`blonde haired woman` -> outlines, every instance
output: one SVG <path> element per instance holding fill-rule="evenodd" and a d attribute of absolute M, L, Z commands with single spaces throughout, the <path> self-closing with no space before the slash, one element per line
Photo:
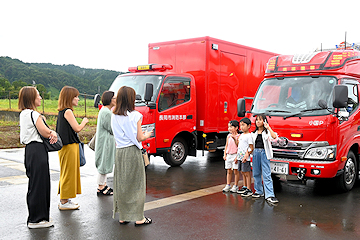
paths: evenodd
<path fill-rule="evenodd" d="M 88 118 L 84 118 L 79 125 L 73 113 L 73 106 L 78 106 L 79 96 L 79 92 L 75 87 L 66 86 L 62 88 L 59 96 L 58 107 L 58 115 L 56 129 L 62 140 L 63 144 L 63 148 L 58 152 L 60 163 L 60 176 L 58 192 L 60 195 L 60 202 L 58 206 L 60 210 L 71 210 L 78 209 L 79 205 L 71 201 L 70 198 L 75 198 L 77 194 L 81 194 L 80 171 L 80 162 L 79 145 L 80 141 L 77 134 L 79 132 L 83 129 L 88 122 Z"/>
<path fill-rule="evenodd" d="M 57 136 L 55 132 L 50 129 L 45 125 L 43 117 L 36 110 L 37 107 L 41 105 L 41 97 L 38 91 L 35 87 L 27 86 L 21 89 L 19 93 L 18 107 L 21 111 L 20 116 L 20 142 L 25 145 L 26 143 L 24 164 L 26 169 L 26 174 L 29 179 L 28 185 L 27 200 L 28 211 L 29 215 L 27 220 L 28 228 L 44 228 L 53 226 L 53 222 L 49 219 L 50 207 L 50 179 L 48 157 L 48 153 L 38 132 L 44 137 L 50 139 L 50 143 L 54 144 L 57 140 Z"/>

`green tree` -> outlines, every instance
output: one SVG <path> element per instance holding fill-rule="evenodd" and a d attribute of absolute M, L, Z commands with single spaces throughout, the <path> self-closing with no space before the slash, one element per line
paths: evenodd
<path fill-rule="evenodd" d="M 12 89 L 12 87 L 9 81 L 5 78 L 1 76 L 0 77 L 0 97 L 3 98 L 7 97 L 8 95 L 8 91 L 11 91 Z"/>
<path fill-rule="evenodd" d="M 47 91 L 47 90 L 43 84 L 36 84 L 36 87 L 42 97 L 42 98 L 46 99 L 50 99 L 50 95 Z"/>

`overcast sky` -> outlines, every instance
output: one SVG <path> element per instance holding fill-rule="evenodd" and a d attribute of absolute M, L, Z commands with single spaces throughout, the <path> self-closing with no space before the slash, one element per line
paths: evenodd
<path fill-rule="evenodd" d="M 64 0 L 60 1 L 46 0 L 1 0 L 0 5 L 0 56 L 6 56 L 26 62 L 35 62 L 59 64 L 72 64 L 86 68 L 97 68 L 120 71 L 127 71 L 128 67 L 147 63 L 148 55 L 148 43 L 152 43 L 198 37 L 208 36 L 257 48 L 281 54 L 307 53 L 321 47 L 331 48 L 343 41 L 347 31 L 347 41 L 351 43 L 360 43 L 360 31 L 359 0 L 342 1 L 322 0 L 283 1 L 277 0 L 238 0 L 206 1 L 192 0 L 175 1 L 111 0 L 98 1 L 88 0 Z"/>

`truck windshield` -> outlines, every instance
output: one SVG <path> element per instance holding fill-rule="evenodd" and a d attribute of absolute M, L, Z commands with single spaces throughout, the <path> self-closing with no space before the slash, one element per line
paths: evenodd
<path fill-rule="evenodd" d="M 267 79 L 263 81 L 258 90 L 254 100 L 251 113 L 255 114 L 264 113 L 267 115 L 282 116 L 300 116 L 323 115 L 329 114 L 329 111 L 320 108 L 318 104 L 319 100 L 321 99 L 327 102 L 328 107 L 332 107 L 332 92 L 337 80 L 335 77 L 320 77 L 316 78 L 308 77 L 288 77 L 290 78 L 278 79 Z"/>
<path fill-rule="evenodd" d="M 145 90 L 146 83 L 152 83 L 153 85 L 153 95 L 151 99 L 152 102 L 155 102 L 158 95 L 159 90 L 161 86 L 164 76 L 160 75 L 119 75 L 114 81 L 111 86 L 109 90 L 115 92 L 115 96 L 116 95 L 118 91 L 122 86 L 126 86 L 130 87 L 134 89 L 137 95 L 140 95 L 142 100 L 144 100 Z M 136 106 L 141 106 L 145 105 L 145 103 L 138 101 L 136 101 Z"/>

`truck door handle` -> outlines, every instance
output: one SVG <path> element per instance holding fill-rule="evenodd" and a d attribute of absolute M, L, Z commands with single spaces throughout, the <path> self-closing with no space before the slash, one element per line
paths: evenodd
<path fill-rule="evenodd" d="M 186 119 L 192 119 L 193 117 L 193 115 L 187 115 Z"/>

